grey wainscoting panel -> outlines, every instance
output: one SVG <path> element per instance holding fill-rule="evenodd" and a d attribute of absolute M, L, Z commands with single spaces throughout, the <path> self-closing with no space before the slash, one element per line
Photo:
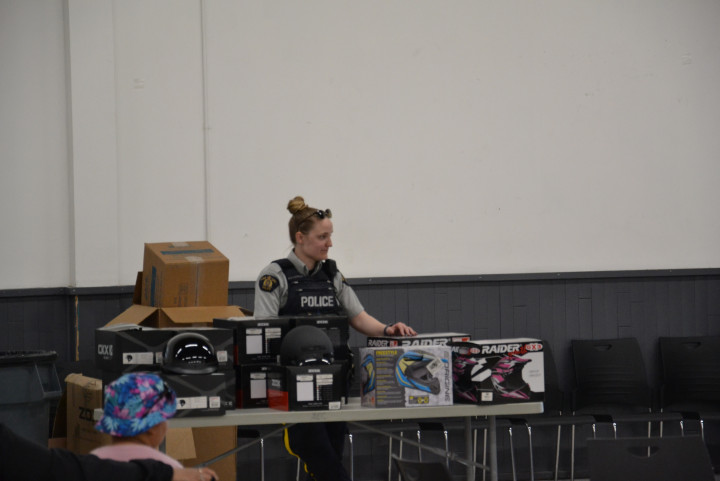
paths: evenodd
<path fill-rule="evenodd" d="M 575 338 L 598 339 L 630 336 L 637 337 L 643 350 L 651 381 L 657 386 L 659 373 L 657 339 L 661 336 L 701 335 L 720 335 L 720 270 L 715 269 L 702 273 L 591 273 L 584 275 L 477 276 L 424 278 L 349 279 L 368 312 L 384 322 L 406 322 L 420 332 L 458 331 L 467 332 L 475 339 L 510 337 L 534 337 L 546 340 L 554 350 L 559 376 L 565 390 L 570 392 L 573 377 L 570 341 Z M 102 288 L 68 288 L 0 291 L 0 351 L 55 350 L 61 361 L 92 361 L 94 357 L 94 331 L 132 305 L 132 286 Z M 356 480 L 381 478 L 387 446 L 386 439 L 360 433 L 356 440 Z M 267 453 L 272 479 L 289 479 L 294 476 L 294 463 L 282 446 L 281 438 L 268 440 Z M 254 282 L 231 282 L 228 303 L 253 310 Z M 501 480 L 510 478 L 507 439 L 501 432 L 499 457 Z M 253 473 L 257 463 L 252 449 L 238 454 L 238 472 Z M 540 451 L 536 459 L 539 476 L 550 473 L 553 457 Z M 365 337 L 353 331 L 350 342 L 354 348 L 364 345 Z M 560 475 L 567 474 L 567 448 L 564 444 Z M 454 449 L 462 449 L 460 433 L 450 433 Z M 540 434 L 539 446 L 554 442 Z M 587 468 L 582 461 L 577 470 L 582 474 Z M 453 466 L 458 473 L 463 473 L 462 466 Z"/>

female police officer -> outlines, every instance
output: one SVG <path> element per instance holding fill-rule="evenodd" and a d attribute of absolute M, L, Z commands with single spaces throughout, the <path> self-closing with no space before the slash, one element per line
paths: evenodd
<path fill-rule="evenodd" d="M 333 227 L 330 209 L 322 210 L 308 206 L 302 197 L 298 196 L 289 201 L 287 208 L 292 215 L 289 222 L 289 235 L 294 247 L 287 258 L 274 261 L 261 271 L 256 284 L 254 314 L 256 318 L 284 315 L 311 314 L 322 315 L 343 313 L 347 315 L 351 326 L 366 336 L 409 336 L 417 334 L 412 328 L 401 322 L 386 325 L 367 313 L 354 292 L 338 269 L 334 261 L 328 258 L 328 252 L 332 244 Z M 297 424 L 286 430 L 286 445 L 289 451 L 303 460 L 310 475 L 318 481 L 350 481 L 349 477 L 342 464 L 344 437 L 347 430 L 345 423 L 312 423 L 308 424 Z"/>

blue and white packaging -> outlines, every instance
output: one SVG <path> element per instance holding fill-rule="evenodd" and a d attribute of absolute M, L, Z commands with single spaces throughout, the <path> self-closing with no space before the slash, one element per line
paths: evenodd
<path fill-rule="evenodd" d="M 375 407 L 415 407 L 452 405 L 453 401 L 451 366 L 451 349 L 447 346 L 432 346 L 398 347 L 368 347 L 360 349 L 361 399 L 362 406 Z"/>

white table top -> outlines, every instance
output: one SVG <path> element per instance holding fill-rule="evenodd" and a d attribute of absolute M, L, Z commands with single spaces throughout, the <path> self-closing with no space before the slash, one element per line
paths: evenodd
<path fill-rule="evenodd" d="M 284 411 L 268 408 L 254 408 L 231 410 L 220 416 L 171 418 L 168 426 L 173 428 L 188 427 L 200 427 L 264 425 L 290 423 L 300 423 L 346 421 L 400 420 L 432 418 L 503 416 L 533 414 L 543 413 L 543 402 L 534 402 L 490 405 L 458 404 L 447 406 L 432 406 L 397 408 L 384 408 L 362 407 L 358 397 L 352 398 L 338 410 L 308 411 Z"/>

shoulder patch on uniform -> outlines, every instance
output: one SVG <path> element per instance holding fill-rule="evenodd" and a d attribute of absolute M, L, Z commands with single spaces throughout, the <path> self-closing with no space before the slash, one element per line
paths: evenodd
<path fill-rule="evenodd" d="M 258 280 L 260 289 L 267 292 L 271 292 L 275 290 L 278 286 L 279 282 L 278 278 L 268 274 L 263 276 Z"/>

